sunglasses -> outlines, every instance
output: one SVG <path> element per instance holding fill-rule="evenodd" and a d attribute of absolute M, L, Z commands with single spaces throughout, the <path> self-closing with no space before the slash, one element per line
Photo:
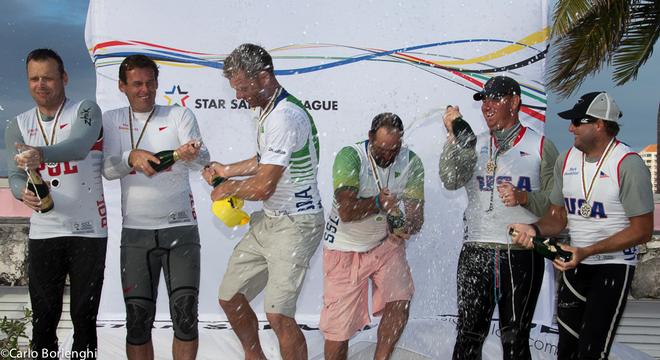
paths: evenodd
<path fill-rule="evenodd" d="M 571 119 L 571 122 L 574 127 L 578 127 L 583 124 L 587 124 L 596 122 L 597 120 L 597 119 L 589 117 L 585 117 L 587 118 L 577 119 Z"/>

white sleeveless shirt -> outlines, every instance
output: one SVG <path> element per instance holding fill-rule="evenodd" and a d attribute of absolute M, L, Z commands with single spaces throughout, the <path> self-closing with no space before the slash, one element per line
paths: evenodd
<path fill-rule="evenodd" d="M 629 147 L 615 139 L 609 154 L 602 160 L 602 164 L 595 162 L 588 162 L 583 160 L 583 152 L 574 147 L 570 149 L 564 162 L 563 175 L 563 194 L 572 246 L 585 247 L 602 240 L 620 231 L 629 225 L 629 220 L 620 199 L 619 166 L 622 160 L 629 154 L 635 154 Z M 582 260 L 583 264 L 619 264 L 636 265 L 638 249 L 636 246 L 621 251 L 594 255 Z M 587 193 L 595 171 L 600 166 L 593 182 L 593 187 L 588 203 L 591 207 L 590 217 L 586 218 L 580 215 L 580 209 L 586 198 L 583 187 L 583 176 Z"/>
<path fill-rule="evenodd" d="M 522 206 L 506 207 L 499 197 L 496 185 L 508 181 L 519 190 L 531 192 L 539 190 L 541 186 L 540 172 L 544 137 L 525 127 L 521 127 L 517 136 L 511 148 L 498 156 L 495 174 L 489 174 L 487 170 L 487 164 L 490 158 L 495 156 L 496 146 L 491 136 L 479 136 L 476 148 L 478 152 L 478 158 L 473 177 L 465 186 L 468 197 L 468 205 L 465 212 L 465 216 L 467 223 L 467 241 L 506 244 L 508 240 L 507 225 L 513 223 L 533 223 L 537 221 L 538 217 Z M 492 210 L 488 211 L 491 201 L 492 190 Z"/>
<path fill-rule="evenodd" d="M 324 235 L 324 243 L 325 247 L 332 250 L 362 252 L 366 252 L 379 245 L 388 235 L 388 226 L 385 213 L 374 214 L 356 221 L 344 222 L 339 218 L 337 202 L 333 200 L 333 206 L 328 220 L 326 224 L 326 231 Z M 388 188 L 392 194 L 401 199 L 413 169 L 412 160 L 417 156 L 404 145 L 392 164 L 388 168 L 375 167 L 382 186 Z M 380 192 L 377 185 L 367 153 L 368 142 L 366 141 L 352 145 L 360 158 L 359 184 L 358 198 L 367 198 L 374 197 Z M 332 231 L 332 227 L 336 227 L 336 232 Z"/>

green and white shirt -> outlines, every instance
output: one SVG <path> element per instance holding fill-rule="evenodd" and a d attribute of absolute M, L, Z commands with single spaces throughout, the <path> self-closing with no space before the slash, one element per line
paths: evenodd
<path fill-rule="evenodd" d="M 317 186 L 317 171 L 319 160 L 319 142 L 316 128 L 312 118 L 299 100 L 287 93 L 284 89 L 280 89 L 276 94 L 272 105 L 263 110 L 258 122 L 257 151 L 257 158 L 260 164 L 269 164 L 283 166 L 285 170 L 277 185 L 276 189 L 270 198 L 264 201 L 263 207 L 265 212 L 270 215 L 276 216 L 284 214 L 310 214 L 322 212 L 321 198 Z"/>
<path fill-rule="evenodd" d="M 326 247 L 333 250 L 359 252 L 366 252 L 379 245 L 387 237 L 388 229 L 385 213 L 374 214 L 359 220 L 348 222 L 342 222 L 338 215 L 338 206 L 335 199 L 326 227 L 324 238 L 324 243 Z M 358 191 L 358 198 L 366 198 L 375 197 L 379 192 L 377 184 L 368 157 L 368 141 L 364 141 L 354 145 L 345 147 L 337 154 L 333 167 L 333 188 L 335 192 L 346 189 L 353 189 Z M 424 201 L 424 169 L 420 158 L 411 150 L 403 146 L 393 163 L 388 168 L 375 167 L 381 182 L 381 187 L 387 187 L 398 199 Z"/>

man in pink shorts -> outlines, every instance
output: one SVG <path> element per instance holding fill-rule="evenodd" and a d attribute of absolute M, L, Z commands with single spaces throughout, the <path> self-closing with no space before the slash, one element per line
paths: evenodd
<path fill-rule="evenodd" d="M 372 309 L 375 316 L 382 316 L 378 331 L 378 338 L 375 359 L 389 359 L 408 319 L 410 300 L 414 292 L 413 280 L 406 258 L 404 242 L 421 229 L 423 221 L 424 185 L 424 169 L 420 158 L 412 151 L 402 146 L 403 126 L 401 119 L 393 113 L 381 113 L 373 119 L 368 140 L 342 148 L 337 155 L 333 167 L 334 203 L 324 234 L 324 304 L 321 314 L 320 327 L 325 339 L 325 359 L 347 359 L 349 338 L 370 322 L 368 296 L 369 279 L 373 285 L 373 300 Z M 402 212 L 399 199 L 404 207 Z"/>

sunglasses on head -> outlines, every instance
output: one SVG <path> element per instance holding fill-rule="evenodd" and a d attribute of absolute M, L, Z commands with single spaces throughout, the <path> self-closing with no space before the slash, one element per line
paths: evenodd
<path fill-rule="evenodd" d="M 587 124 L 596 122 L 597 120 L 597 119 L 590 117 L 585 117 L 587 118 L 577 119 L 571 119 L 571 122 L 574 127 L 578 127 L 583 124 Z"/>

